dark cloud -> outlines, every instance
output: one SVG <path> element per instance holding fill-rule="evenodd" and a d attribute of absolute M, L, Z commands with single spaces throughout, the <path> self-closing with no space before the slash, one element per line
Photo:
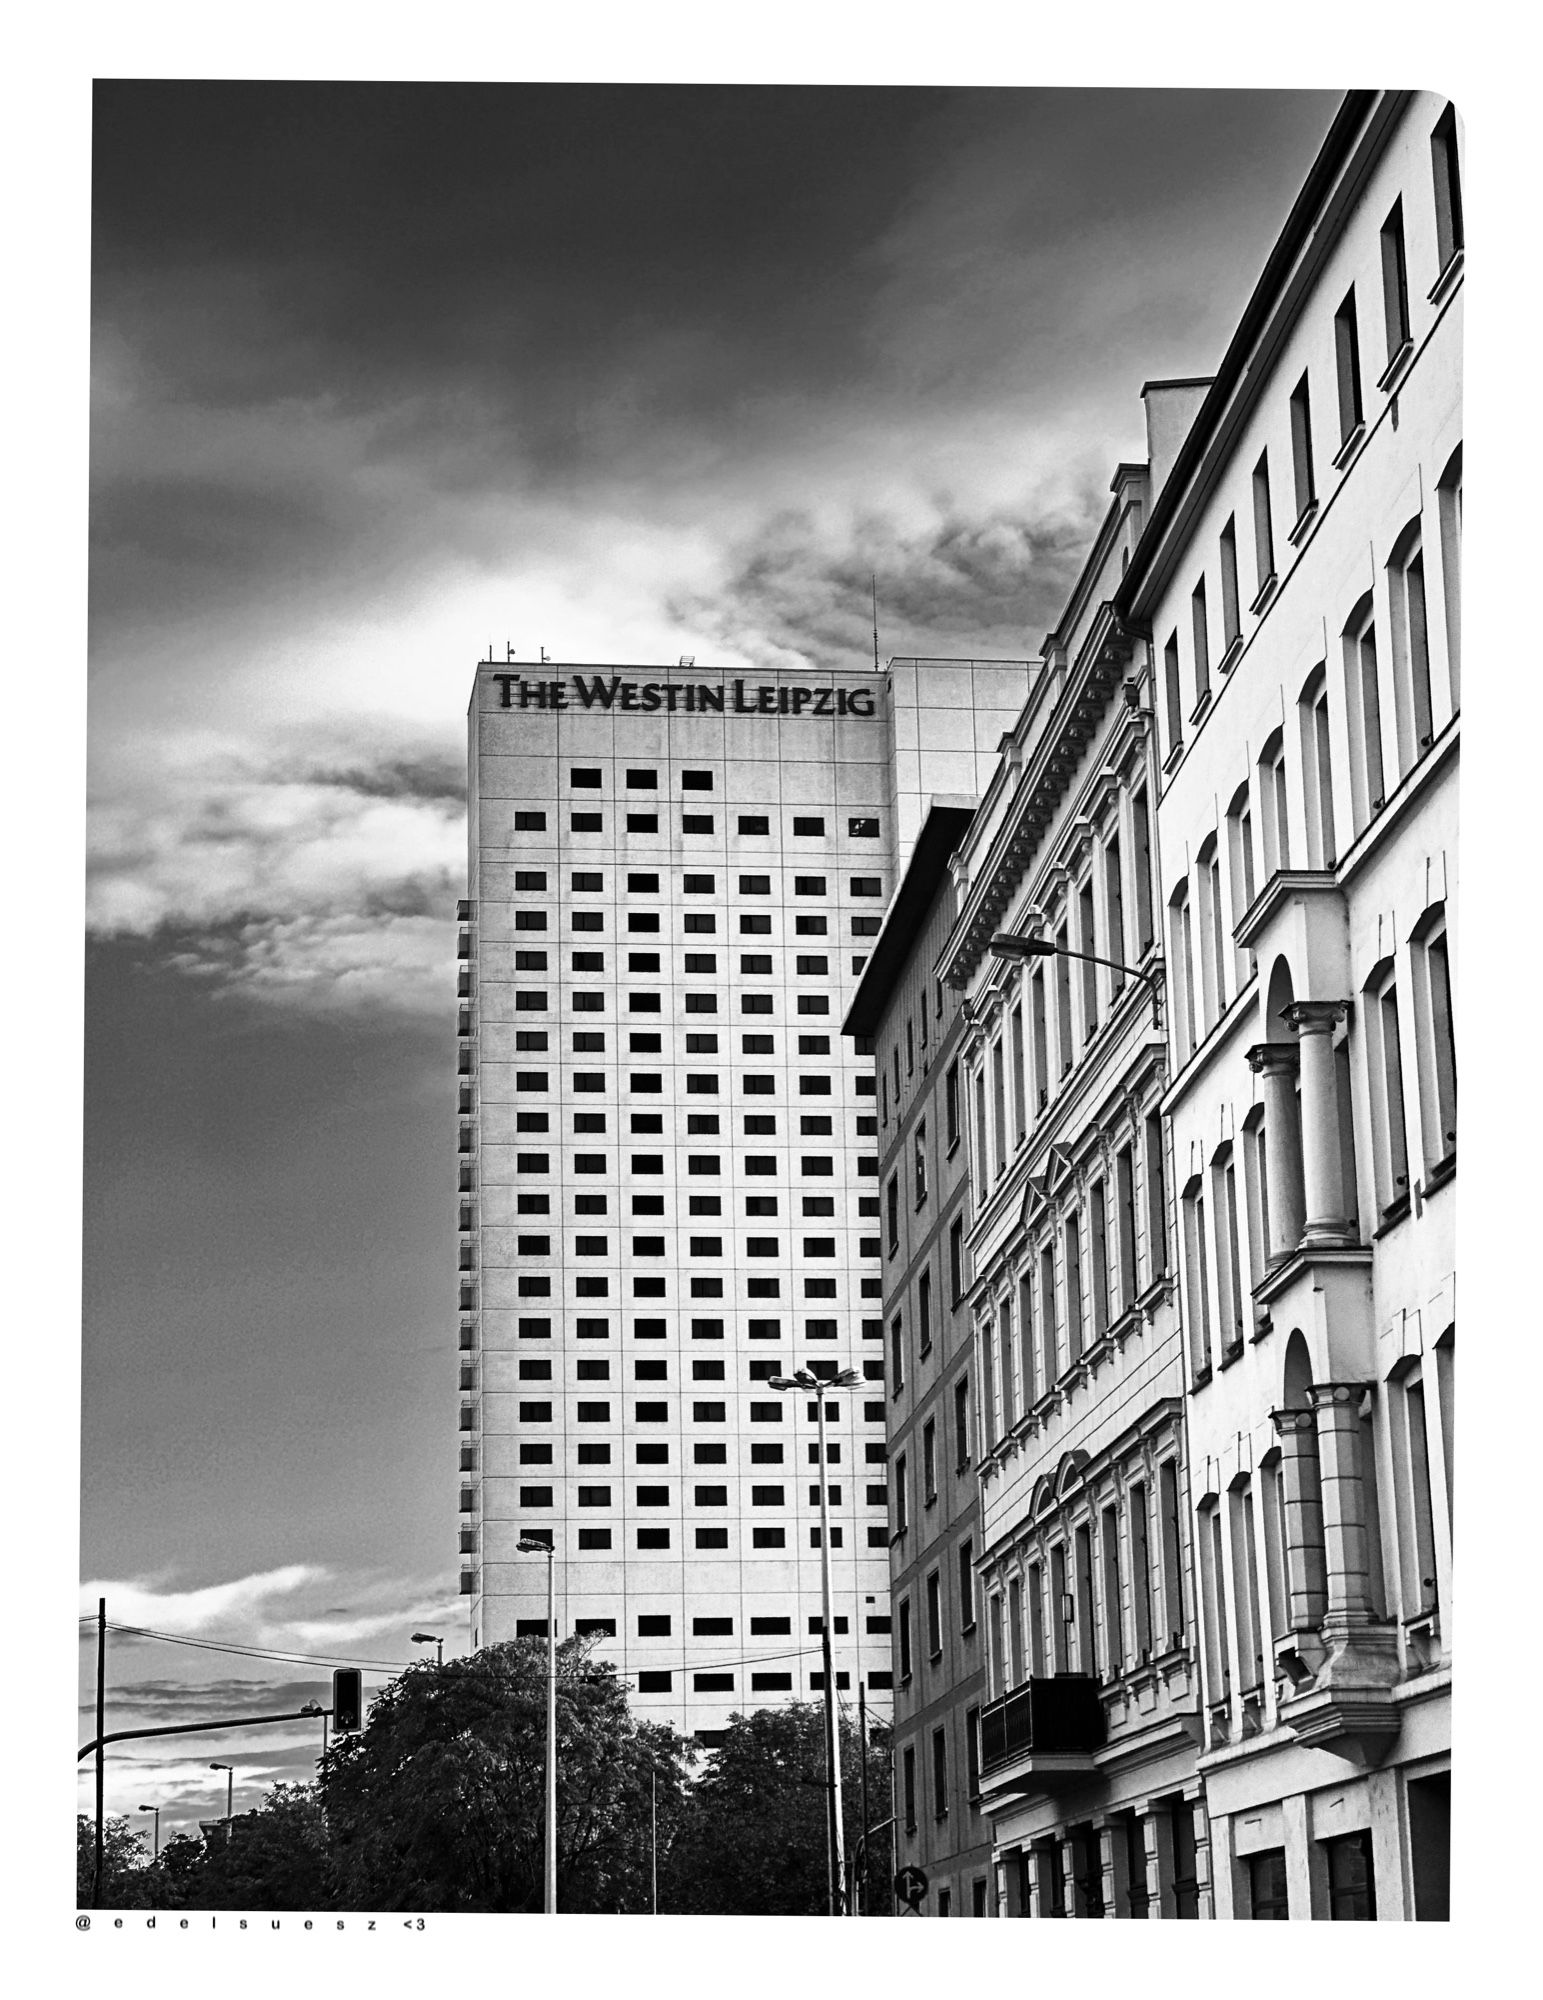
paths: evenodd
<path fill-rule="evenodd" d="M 1084 509 L 1030 523 L 1019 510 L 994 510 L 981 517 L 946 516 L 923 534 L 877 516 L 856 525 L 849 539 L 838 543 L 808 515 L 787 513 L 767 523 L 754 545 L 735 550 L 728 572 L 711 599 L 682 600 L 672 607 L 683 620 L 704 619 L 723 642 L 771 662 L 786 655 L 835 668 L 864 657 L 873 644 L 873 595 L 877 591 L 881 655 L 1032 657 L 1052 624 L 1080 567 L 1103 496 L 1089 495 Z"/>

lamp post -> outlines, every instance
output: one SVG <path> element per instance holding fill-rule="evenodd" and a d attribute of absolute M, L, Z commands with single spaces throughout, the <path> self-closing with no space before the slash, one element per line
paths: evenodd
<path fill-rule="evenodd" d="M 840 1758 L 836 1711 L 832 1643 L 832 1599 L 826 1441 L 825 1397 L 831 1390 L 846 1390 L 859 1385 L 863 1377 L 849 1368 L 824 1381 L 808 1370 L 771 1378 L 770 1386 L 779 1392 L 795 1391 L 815 1394 L 818 1432 L 822 1610 L 822 1644 L 828 1837 L 829 1849 L 828 1914 L 840 1916 L 845 1893 L 845 1872 Z"/>
<path fill-rule="evenodd" d="M 154 1814 L 153 1831 L 153 1860 L 158 1860 L 159 1854 L 159 1807 L 151 1805 L 141 1805 L 137 1810 L 142 1813 L 148 1812 Z"/>
<path fill-rule="evenodd" d="M 556 1770 L 555 1625 L 554 1592 L 554 1568 L 555 1548 L 553 1543 L 524 1538 L 515 1545 L 522 1553 L 540 1553 L 546 1557 L 548 1570 L 547 1593 L 547 1690 L 545 1863 L 544 1910 L 547 1915 L 557 1911 Z"/>
<path fill-rule="evenodd" d="M 226 1829 L 227 1846 L 230 1842 L 233 1813 L 233 1790 L 234 1766 L 216 1760 L 209 1765 L 210 1770 L 224 1770 L 227 1774 L 227 1800 Z"/>
<path fill-rule="evenodd" d="M 443 1646 L 444 1642 L 442 1637 L 424 1632 L 416 1632 L 410 1636 L 413 1644 L 435 1644 L 437 1649 L 436 1665 L 442 1669 L 443 1661 Z"/>
<path fill-rule="evenodd" d="M 1142 982 L 1151 994 L 1154 1026 L 1161 1027 L 1160 989 L 1153 976 L 1137 967 L 1099 955 L 1064 947 L 1040 936 L 999 931 L 990 938 L 988 948 L 992 955 L 1005 960 L 1018 961 L 1054 956 L 1072 958 L 1105 966 L 1128 975 Z"/>

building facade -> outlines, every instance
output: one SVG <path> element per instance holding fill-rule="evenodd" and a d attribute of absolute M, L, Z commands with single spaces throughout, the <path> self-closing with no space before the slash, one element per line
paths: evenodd
<path fill-rule="evenodd" d="M 1156 895 L 1156 764 L 1143 658 L 1111 604 L 1143 529 L 1149 499 L 1146 467 L 1120 466 L 1107 514 L 1060 622 L 1045 642 L 1037 682 L 954 865 L 960 909 L 939 969 L 962 996 L 961 1085 L 972 1155 L 967 1248 L 982 1413 L 980 1590 L 989 1641 L 981 1764 L 1003 1915 L 1045 1918 L 1190 1918 L 1210 1914 L 1207 1825 L 1198 1770 L 1201 1710 L 1188 1519 L 1183 1354 L 1174 1278 L 1171 1190 L 1161 1112 L 1168 1060 L 1160 1022 L 1164 971 Z M 1153 452 L 1199 398 L 1200 384 L 1148 385 Z"/>
<path fill-rule="evenodd" d="M 710 1740 L 730 1713 L 808 1697 L 821 1688 L 819 1484 L 830 1487 L 837 1690 L 888 1690 L 890 1667 L 880 1231 L 873 1065 L 839 1044 L 839 1026 L 930 791 L 971 791 L 1024 690 L 1022 665 L 898 663 L 890 673 L 770 672 L 749 681 L 698 668 L 479 664 L 470 708 L 469 879 L 460 932 L 459 1152 L 462 1585 L 473 1646 L 546 1629 L 546 1561 L 519 1541 L 551 1545 L 559 1632 L 589 1633 L 632 1683 L 639 1712 Z M 827 1378 L 855 1367 L 867 1389 L 829 1397 L 829 1463 L 818 1464 L 814 1402 L 768 1386 L 795 1366 Z"/>
<path fill-rule="evenodd" d="M 1120 615 L 1151 640 L 1162 765 L 1156 807 L 1169 990 L 1169 1123 L 1183 1303 L 1191 1540 L 1198 1554 L 1207 1805 L 1218 1916 L 1440 1919 L 1446 1915 L 1450 1758 L 1452 1427 L 1455 1305 L 1456 1093 L 1454 1042 L 1463 237 L 1459 133 L 1451 105 L 1421 92 L 1347 96 L 1163 489 L 1119 594 Z"/>
<path fill-rule="evenodd" d="M 927 1916 L 995 1915 L 990 1838 L 980 1799 L 981 1622 L 975 1565 L 980 1546 L 978 1407 L 964 1273 L 968 1178 L 958 1060 L 963 1019 L 957 994 L 938 980 L 935 963 L 954 921 L 955 901 L 950 859 L 972 816 L 974 800 L 934 799 L 844 1023 L 844 1032 L 873 1047 L 877 1071 L 887 1376 L 893 1667 L 894 1851 L 898 1868 L 921 1868 L 929 1884 L 919 1908 Z"/>

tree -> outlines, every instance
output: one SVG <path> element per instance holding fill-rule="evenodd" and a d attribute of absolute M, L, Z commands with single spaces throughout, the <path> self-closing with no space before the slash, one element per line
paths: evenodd
<path fill-rule="evenodd" d="M 132 1826 L 127 1816 L 105 1818 L 103 1830 L 103 1866 L 100 1908 L 140 1907 L 133 1899 L 148 1868 L 142 1832 Z M 77 1908 L 93 1908 L 95 1853 L 95 1818 L 90 1816 L 77 1815 Z"/>
<path fill-rule="evenodd" d="M 373 1703 L 364 1732 L 338 1741 L 323 1760 L 318 1790 L 326 1814 L 339 1894 L 345 1907 L 411 1910 L 540 1910 L 544 1878 L 546 1658 L 544 1641 L 524 1639 L 491 1646 L 465 1658 L 410 1667 Z M 629 1714 L 625 1687 L 610 1664 L 593 1660 L 585 1643 L 569 1640 L 557 1651 L 559 1909 L 609 1913 L 648 1907 L 650 1767 L 657 1771 L 662 1823 L 669 1826 L 680 1813 L 685 1744 L 667 1728 L 637 1725 Z"/>
<path fill-rule="evenodd" d="M 660 1907 L 669 1912 L 728 1914 L 825 1914 L 828 1904 L 823 1712 L 818 1704 L 799 1704 L 733 1717 L 705 1772 L 693 1785 L 685 1814 L 671 1847 Z M 841 1739 L 846 1847 L 851 1855 L 859 1838 L 862 1752 L 855 1726 L 842 1722 Z M 871 1729 L 868 1750 L 869 1811 L 880 1821 L 888 1815 L 889 1788 L 888 1733 Z M 890 1913 L 888 1835 L 880 1835 L 873 1844 L 868 1869 L 870 1913 Z"/>

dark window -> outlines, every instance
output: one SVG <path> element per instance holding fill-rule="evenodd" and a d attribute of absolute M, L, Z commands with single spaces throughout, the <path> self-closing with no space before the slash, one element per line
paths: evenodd
<path fill-rule="evenodd" d="M 1335 316 L 1336 367 L 1340 439 L 1342 447 L 1363 421 L 1363 409 L 1358 328 L 1355 292 L 1352 286 Z"/>
<path fill-rule="evenodd" d="M 1289 1916 L 1287 1888 L 1286 1857 L 1282 1848 L 1249 1855 L 1246 1860 L 1249 1888 L 1249 1908 L 1246 1916 L 1253 1920 L 1287 1920 Z"/>
<path fill-rule="evenodd" d="M 804 816 L 795 816 L 793 823 L 793 832 L 796 837 L 806 837 L 823 836 L 825 829 L 824 817 Z"/>
<path fill-rule="evenodd" d="M 1450 103 L 1435 127 L 1431 139 L 1436 214 L 1438 259 L 1442 273 L 1465 242 L 1455 110 Z"/>
<path fill-rule="evenodd" d="M 740 835 L 765 835 L 769 833 L 769 817 L 762 815 L 750 815 L 742 814 L 738 816 L 737 830 Z"/>
<path fill-rule="evenodd" d="M 1252 486 L 1256 566 L 1256 593 L 1262 594 L 1267 584 L 1273 579 L 1275 572 L 1268 458 L 1266 451 L 1257 463 L 1252 476 Z"/>
<path fill-rule="evenodd" d="M 1407 270 L 1401 198 L 1394 205 L 1380 232 L 1387 361 L 1390 366 L 1410 339 L 1410 328 Z"/>
<path fill-rule="evenodd" d="M 1290 408 L 1295 503 L 1298 526 L 1317 500 L 1313 461 L 1309 378 L 1305 372 L 1291 395 Z"/>
<path fill-rule="evenodd" d="M 1368 1829 L 1323 1842 L 1329 1881 L 1329 1915 L 1332 1920 L 1375 1920 L 1377 1915 L 1371 1833 Z"/>
<path fill-rule="evenodd" d="M 681 774 L 682 789 L 695 790 L 712 790 L 715 782 L 712 771 L 692 770 L 683 770 Z"/>
<path fill-rule="evenodd" d="M 602 773 L 600 768 L 574 768 L 570 770 L 570 785 L 574 788 L 600 788 L 602 783 Z"/>
<path fill-rule="evenodd" d="M 544 811 L 521 810 L 514 813 L 514 831 L 546 831 L 547 816 Z"/>

